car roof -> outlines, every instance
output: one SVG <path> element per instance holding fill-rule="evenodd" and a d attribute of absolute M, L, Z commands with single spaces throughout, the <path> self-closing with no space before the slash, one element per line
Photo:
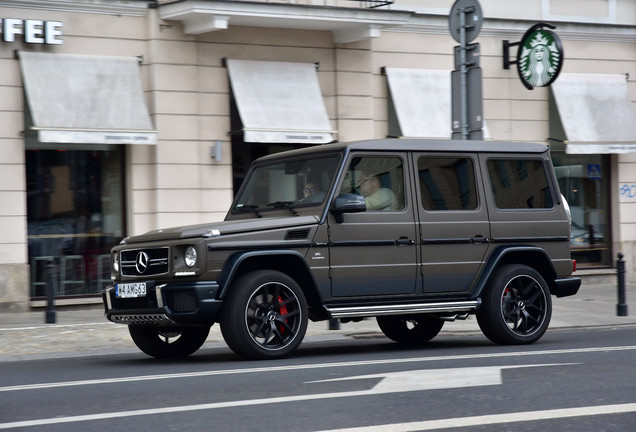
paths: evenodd
<path fill-rule="evenodd" d="M 302 148 L 274 154 L 259 158 L 258 162 L 289 156 L 298 156 L 313 153 L 341 152 L 352 151 L 407 151 L 485 153 L 508 153 L 512 154 L 527 153 L 541 154 L 549 151 L 549 146 L 545 144 L 527 142 L 460 140 L 394 139 L 381 139 L 327 144 Z"/>

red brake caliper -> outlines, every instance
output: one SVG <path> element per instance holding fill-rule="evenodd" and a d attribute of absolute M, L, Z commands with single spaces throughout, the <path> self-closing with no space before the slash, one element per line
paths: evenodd
<path fill-rule="evenodd" d="M 282 297 L 279 296 L 278 298 L 280 315 L 282 316 L 286 316 L 288 312 L 285 304 L 283 304 L 283 300 Z M 280 329 L 281 335 L 284 331 L 284 326 L 280 326 L 279 331 Z M 287 319 L 285 317 L 285 323 L 287 323 Z"/>
<path fill-rule="evenodd" d="M 502 299 L 502 303 L 506 302 L 505 301 L 506 296 L 510 294 L 510 290 L 511 291 L 509 287 L 506 287 L 503 293 Z"/>

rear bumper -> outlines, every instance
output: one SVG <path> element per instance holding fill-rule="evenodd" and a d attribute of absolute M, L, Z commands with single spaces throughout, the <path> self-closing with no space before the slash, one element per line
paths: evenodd
<path fill-rule="evenodd" d="M 577 277 L 571 277 L 567 278 L 560 278 L 555 280 L 551 291 L 554 296 L 558 297 L 564 297 L 574 295 L 578 292 L 581 284 L 581 278 Z"/>
<path fill-rule="evenodd" d="M 147 281 L 148 291 L 146 297 L 136 298 L 120 298 L 116 297 L 114 286 L 108 287 L 102 291 L 102 297 L 106 318 L 115 323 L 133 325 L 159 325 L 164 326 L 187 325 L 212 325 L 216 320 L 223 301 L 216 299 L 219 287 L 215 281 L 209 282 L 187 282 L 156 284 L 155 281 Z"/>

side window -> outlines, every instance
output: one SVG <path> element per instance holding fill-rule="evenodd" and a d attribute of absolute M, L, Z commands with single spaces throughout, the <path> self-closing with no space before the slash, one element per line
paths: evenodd
<path fill-rule="evenodd" d="M 392 211 L 404 209 L 404 191 L 403 168 L 402 160 L 397 157 L 354 157 L 351 162 L 346 174 L 340 193 L 354 193 L 364 196 L 367 211 Z"/>
<path fill-rule="evenodd" d="M 487 162 L 490 181 L 496 206 L 501 209 L 545 209 L 554 207 L 552 194 L 548 183 L 544 163 L 540 160 L 520 160 L 492 159 Z"/>
<path fill-rule="evenodd" d="M 454 158 L 421 156 L 418 160 L 418 174 L 420 186 L 422 207 L 428 211 L 461 210 L 475 210 L 478 206 L 473 161 L 468 158 Z"/>

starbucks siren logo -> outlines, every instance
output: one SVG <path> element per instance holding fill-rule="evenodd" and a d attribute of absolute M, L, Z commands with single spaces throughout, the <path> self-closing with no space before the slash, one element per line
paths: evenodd
<path fill-rule="evenodd" d="M 542 29 L 530 31 L 525 34 L 520 44 L 517 63 L 519 75 L 524 85 L 528 88 L 548 86 L 556 79 L 561 69 L 563 61 L 563 50 L 559 37 L 554 33 L 548 30 Z"/>

